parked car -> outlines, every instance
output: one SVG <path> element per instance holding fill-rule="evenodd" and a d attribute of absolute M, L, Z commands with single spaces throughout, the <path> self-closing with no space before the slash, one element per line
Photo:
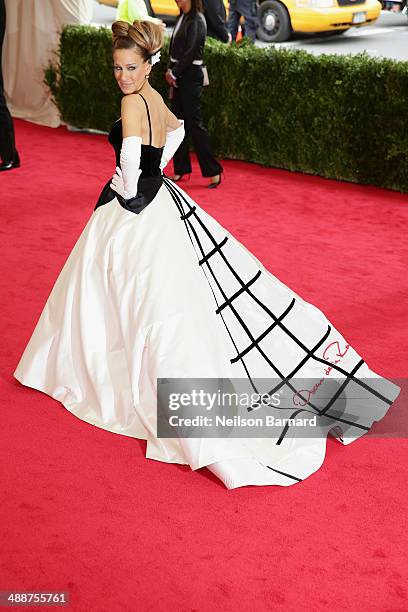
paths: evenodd
<path fill-rule="evenodd" d="M 332 32 L 343 33 L 353 26 L 366 26 L 376 21 L 381 11 L 381 4 L 376 0 L 261 0 L 258 11 L 260 22 L 260 27 L 257 33 L 258 38 L 266 42 L 279 42 L 288 40 L 293 32 Z"/>
<path fill-rule="evenodd" d="M 258 13 L 260 24 L 257 34 L 258 38 L 266 42 L 282 42 L 288 40 L 293 32 L 305 32 L 309 33 L 330 32 L 341 34 L 354 26 L 362 27 L 373 23 L 380 17 L 381 5 L 378 0 L 259 0 Z M 150 15 L 160 18 L 167 23 L 173 23 L 179 12 L 174 0 L 145 0 Z M 102 4 L 117 5 L 119 0 L 98 0 Z M 223 0 L 225 5 L 228 13 L 228 0 Z"/>

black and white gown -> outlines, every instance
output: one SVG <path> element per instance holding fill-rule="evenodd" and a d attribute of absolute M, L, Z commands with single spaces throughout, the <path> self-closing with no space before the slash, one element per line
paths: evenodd
<path fill-rule="evenodd" d="M 329 431 L 346 445 L 366 433 L 374 422 L 382 418 L 400 391 L 397 386 L 373 372 L 320 311 L 279 281 L 234 237 L 175 184 L 164 176 L 159 167 L 162 149 L 142 144 L 138 195 L 127 202 L 105 185 L 96 207 L 67 260 L 53 288 L 14 375 L 23 384 L 50 395 L 81 420 L 112 432 L 147 440 L 146 457 L 164 462 L 187 464 L 194 470 L 207 466 L 230 489 L 246 485 L 290 485 L 301 481 L 322 466 Z M 293 394 L 299 387 L 299 379 L 327 380 L 323 404 L 316 405 L 312 397 L 290 409 L 269 408 L 271 414 L 287 418 L 302 413 L 317 416 L 320 432 L 307 435 L 298 426 L 287 424 L 262 437 L 158 437 L 157 432 L 157 378 L 189 378 L 246 380 L 251 388 L 259 391 L 258 379 L 262 381 L 262 392 L 277 391 Z M 122 132 L 120 120 L 114 124 L 109 136 L 119 166 Z M 355 401 L 357 389 L 363 399 Z"/>

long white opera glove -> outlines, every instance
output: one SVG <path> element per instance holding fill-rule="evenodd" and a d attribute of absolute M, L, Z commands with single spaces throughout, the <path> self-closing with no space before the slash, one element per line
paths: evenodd
<path fill-rule="evenodd" d="M 179 120 L 182 124 L 177 128 L 167 133 L 165 146 L 164 147 L 160 164 L 160 168 L 162 171 L 171 159 L 179 147 L 184 138 L 185 132 L 184 124 L 184 120 Z"/>
<path fill-rule="evenodd" d="M 135 197 L 137 192 L 138 181 L 141 173 L 140 164 L 142 138 L 138 136 L 131 136 L 123 139 L 120 157 L 120 168 L 116 168 L 116 173 L 113 177 L 110 185 L 113 190 L 125 199 L 129 199 Z"/>

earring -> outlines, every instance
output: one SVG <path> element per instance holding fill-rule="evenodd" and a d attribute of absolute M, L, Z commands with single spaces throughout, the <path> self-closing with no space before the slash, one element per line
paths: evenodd
<path fill-rule="evenodd" d="M 147 73 L 145 76 L 145 79 L 149 79 L 149 75 Z"/>

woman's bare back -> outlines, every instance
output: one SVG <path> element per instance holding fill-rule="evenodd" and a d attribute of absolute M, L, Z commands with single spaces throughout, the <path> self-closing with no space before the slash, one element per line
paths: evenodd
<path fill-rule="evenodd" d="M 146 106 L 142 98 L 142 95 L 148 106 L 150 117 L 152 138 L 151 145 L 155 147 L 160 148 L 164 146 L 166 141 L 167 132 L 177 129 L 180 125 L 180 122 L 174 114 L 169 110 L 162 97 L 154 88 L 149 85 L 139 94 L 129 94 L 122 99 L 122 109 L 121 113 L 122 121 L 123 137 L 132 136 L 138 136 L 142 138 L 142 144 L 149 145 L 149 121 Z"/>

